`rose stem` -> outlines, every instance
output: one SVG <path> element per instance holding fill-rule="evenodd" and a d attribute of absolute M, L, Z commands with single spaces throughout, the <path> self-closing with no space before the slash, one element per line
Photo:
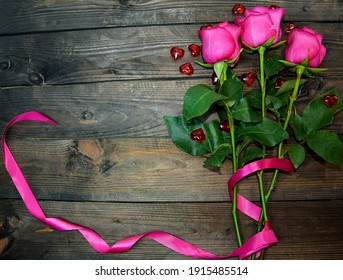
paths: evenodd
<path fill-rule="evenodd" d="M 305 67 L 301 65 L 297 65 L 296 68 L 296 75 L 297 75 L 295 84 L 292 95 L 290 97 L 290 102 L 288 106 L 288 109 L 286 118 L 283 126 L 284 130 L 287 130 L 292 113 L 293 105 L 297 98 L 302 74 L 304 73 L 305 69 Z M 278 169 L 277 168 L 274 172 L 271 182 L 266 195 L 266 201 L 267 199 L 268 201 L 275 186 L 275 185 L 278 173 Z M 280 142 L 278 146 L 278 158 L 283 158 L 282 147 L 284 142 Z"/>
<path fill-rule="evenodd" d="M 265 71 L 264 70 L 264 57 L 266 49 L 264 46 L 260 46 L 258 50 L 259 56 L 259 71 L 260 69 L 259 77 L 259 81 L 261 90 L 262 102 L 262 117 L 265 118 L 266 114 L 266 108 L 265 104 L 266 90 Z M 264 193 L 263 172 L 263 170 L 257 173 L 258 183 L 262 209 L 260 216 L 257 232 L 261 231 L 262 219 L 266 224 L 268 220 L 267 211 L 267 204 L 266 197 Z M 256 259 L 256 253 L 252 254 L 252 259 Z M 264 145 L 263 146 L 263 155 L 265 155 L 265 153 L 266 149 Z M 264 255 L 264 251 L 262 250 L 262 256 Z"/>
<path fill-rule="evenodd" d="M 292 95 L 290 97 L 290 102 L 288 106 L 287 115 L 283 126 L 284 130 L 287 130 L 292 112 L 293 108 L 293 105 L 297 98 L 300 85 L 301 77 L 305 70 L 305 67 L 301 65 L 297 65 L 296 68 L 296 75 L 297 75 L 295 84 Z M 278 169 L 275 169 L 273 176 L 265 197 L 266 202 L 268 202 L 271 196 L 271 194 L 275 187 L 275 185 L 279 171 Z M 278 158 L 283 158 L 282 147 L 284 142 L 280 142 L 278 146 L 278 150 L 277 154 Z M 262 225 L 263 213 L 261 212 L 260 218 L 258 224 L 258 232 L 262 231 L 261 230 Z"/>
<path fill-rule="evenodd" d="M 226 106 L 226 113 L 227 111 L 228 120 L 230 128 L 230 134 L 232 150 L 232 154 L 233 172 L 234 173 L 237 171 L 238 165 L 236 152 L 235 137 L 234 119 L 230 110 L 228 106 Z M 236 184 L 233 188 L 233 197 L 232 214 L 236 236 L 238 247 L 242 246 L 242 241 L 239 226 L 237 214 L 237 186 Z"/>
<path fill-rule="evenodd" d="M 265 81 L 264 64 L 264 56 L 266 48 L 264 46 L 260 46 L 258 50 L 259 55 L 260 71 L 260 83 L 262 98 L 262 117 L 265 117 L 266 113 L 265 103 L 266 87 Z"/>
<path fill-rule="evenodd" d="M 262 98 L 262 117 L 265 118 L 266 114 L 265 102 L 266 96 L 266 83 L 265 78 L 264 61 L 264 57 L 266 49 L 264 46 L 260 46 L 258 50 L 259 55 L 260 71 L 259 77 L 261 90 Z M 259 190 L 261 202 L 263 218 L 264 218 L 264 222 L 268 222 L 267 210 L 264 192 L 263 175 L 263 171 L 259 171 L 257 175 L 259 184 Z M 263 154 L 265 154 L 265 147 L 263 144 Z"/>

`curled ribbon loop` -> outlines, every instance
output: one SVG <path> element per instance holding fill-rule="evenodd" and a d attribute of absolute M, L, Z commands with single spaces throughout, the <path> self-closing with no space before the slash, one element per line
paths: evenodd
<path fill-rule="evenodd" d="M 252 162 L 237 170 L 230 178 L 228 182 L 229 193 L 232 202 L 233 198 L 233 189 L 237 183 L 247 176 L 255 172 L 267 169 L 279 169 L 285 171 L 289 173 L 294 173 L 294 167 L 290 160 L 278 158 L 266 158 L 268 159 L 263 159 Z M 258 221 L 261 213 L 261 208 L 244 197 L 239 194 L 237 196 L 237 208 L 242 212 L 256 221 Z"/>
<path fill-rule="evenodd" d="M 261 250 L 277 243 L 277 239 L 274 233 L 271 229 L 269 223 L 265 225 L 262 231 L 256 234 L 233 252 L 224 256 L 218 256 L 166 232 L 160 231 L 153 231 L 125 238 L 110 246 L 106 243 L 104 239 L 93 230 L 83 226 L 58 218 L 47 217 L 38 202 L 6 143 L 5 138 L 7 132 L 10 127 L 20 121 L 35 121 L 53 124 L 57 123 L 38 112 L 33 111 L 20 114 L 12 119 L 6 126 L 2 135 L 1 145 L 4 164 L 23 201 L 31 215 L 55 230 L 65 231 L 74 230 L 78 230 L 81 234 L 97 252 L 105 254 L 112 253 L 122 253 L 130 250 L 141 238 L 148 238 L 161 244 L 180 254 L 194 258 L 213 259 L 222 259 L 236 257 L 243 259 Z M 271 168 L 278 168 L 290 173 L 294 171 L 293 165 L 287 159 L 265 159 L 247 165 L 240 169 L 232 175 L 228 183 L 231 200 L 233 189 L 238 182 L 248 175 L 259 170 Z M 238 209 L 255 220 L 259 218 L 261 210 L 262 209 L 239 194 L 238 199 Z"/>

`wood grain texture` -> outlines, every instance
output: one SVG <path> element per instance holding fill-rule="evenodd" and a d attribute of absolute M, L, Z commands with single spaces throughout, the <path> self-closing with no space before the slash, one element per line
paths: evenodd
<path fill-rule="evenodd" d="M 175 25 L 173 26 L 157 26 L 87 30 L 72 32 L 43 33 L 6 37 L 0 37 L 0 63 L 2 70 L 0 74 L 0 86 L 4 87 L 30 85 L 53 85 L 126 80 L 159 79 L 174 79 L 179 76 L 181 80 L 189 77 L 181 76 L 178 70 L 181 63 L 172 60 L 169 53 L 171 47 L 177 45 L 186 49 L 190 43 L 200 43 L 197 33 L 200 25 Z M 311 27 L 319 33 L 325 34 L 324 43 L 328 50 L 322 66 L 330 69 L 322 76 L 333 76 L 339 82 L 343 77 L 343 64 L 340 58 L 343 47 L 342 43 L 343 35 L 343 23 L 311 23 Z M 249 71 L 257 67 L 257 56 L 243 54 L 237 74 Z M 208 76 L 208 70 L 196 65 L 194 78 Z M 195 61 L 188 52 L 182 63 L 189 61 Z M 275 52 L 282 54 L 282 48 Z M 301 26 L 308 24 L 304 22 Z"/>
<path fill-rule="evenodd" d="M 191 156 L 177 149 L 169 139 L 134 138 L 136 139 L 92 139 L 41 141 L 21 141 L 17 140 L 9 143 L 14 155 L 37 197 L 42 200 L 83 201 L 151 202 L 218 202 L 229 201 L 227 186 L 227 181 L 231 173 L 231 167 L 228 162 L 223 169 L 204 168 L 203 162 L 205 158 Z M 322 163 L 308 154 L 305 162 L 294 175 L 280 174 L 275 192 L 272 197 L 272 201 L 297 200 L 343 199 L 343 174 L 342 169 L 331 165 Z M 18 194 L 4 170 L 4 166 L 0 164 L 0 185 L 3 186 L 0 192 L 0 198 L 18 198 Z M 251 176 L 239 184 L 240 192 L 246 197 L 255 201 L 260 200 L 255 176 Z"/>
<path fill-rule="evenodd" d="M 0 35 L 38 32 L 103 28 L 123 26 L 135 26 L 190 23 L 201 23 L 217 22 L 223 20 L 234 20 L 231 10 L 234 3 L 226 0 L 214 1 L 165 1 L 161 0 L 155 1 L 121 0 L 112 1 L 108 0 L 97 1 L 83 0 L 68 1 L 64 0 L 46 0 L 12 1 L 0 0 L 1 10 L 6 11 L 0 18 Z M 280 1 L 276 0 L 271 3 L 286 8 L 285 21 L 338 21 L 342 20 L 343 3 L 339 0 L 320 1 L 316 0 L 308 1 Z M 270 6 L 271 1 L 254 1 L 253 5 L 250 1 L 239 1 L 249 8 L 260 5 Z"/>
<path fill-rule="evenodd" d="M 190 43 L 201 43 L 196 32 L 201 25 L 234 19 L 230 11 L 234 2 L 225 0 L 205 1 L 119 0 L 115 1 L 67 0 L 0 0 L 0 132 L 7 122 L 19 113 L 36 110 L 56 120 L 60 124 L 55 126 L 32 122 L 20 123 L 11 128 L 7 139 L 15 157 L 47 215 L 66 218 L 94 229 L 111 244 L 124 237 L 152 230 L 165 230 L 217 254 L 226 254 L 236 248 L 226 181 L 231 174 L 231 164 L 227 162 L 221 170 L 203 166 L 204 158 L 191 156 L 177 149 L 169 138 L 162 116 L 181 114 L 184 93 L 190 86 L 201 83 L 210 84 L 211 71 L 194 64 L 195 74 L 191 77 L 181 75 L 177 69 L 182 63 L 196 60 L 187 52 L 181 61 L 173 62 L 168 51 L 175 45 L 186 49 Z M 324 163 L 308 150 L 305 162 L 294 175 L 281 174 L 269 205 L 269 216 L 280 243 L 268 251 L 267 259 L 343 259 L 343 184 L 343 169 Z M 0 221 L 14 215 L 24 222 L 19 229 L 4 237 L 11 241 L 11 246 L 0 259 L 187 259 L 149 240 L 143 240 L 129 253 L 117 255 L 98 255 L 77 232 L 52 232 L 44 225 L 30 216 L 5 170 L 4 164 L 0 162 Z M 248 7 L 275 4 L 287 8 L 282 27 L 295 20 L 299 26 L 309 26 L 325 36 L 323 40 L 327 53 L 322 66 L 329 69 L 307 83 L 303 88 L 298 103 L 299 112 L 314 96 L 336 87 L 343 98 L 343 1 L 298 0 L 294 1 L 240 1 Z M 239 192 L 255 202 L 259 197 L 255 176 L 251 176 L 239 184 Z M 258 65 L 257 57 L 243 54 L 234 72 L 238 75 L 256 69 Z M 255 222 L 240 214 L 244 238 L 250 237 L 255 231 Z M 343 139 L 343 114 L 339 113 L 331 128 Z M 252 88 L 244 87 L 245 92 L 258 86 L 256 81 Z M 270 51 L 282 55 L 283 50 Z"/>
<path fill-rule="evenodd" d="M 44 201 L 41 204 L 48 216 L 62 217 L 94 229 L 111 245 L 125 237 L 153 230 L 163 230 L 178 236 L 203 248 L 219 255 L 224 255 L 235 249 L 235 241 L 230 212 L 230 206 L 226 203 L 195 203 L 191 204 L 175 203 L 144 203 L 140 204 L 120 203 L 97 203 L 77 202 L 71 203 Z M 343 255 L 343 242 L 341 237 L 343 233 L 343 224 L 342 215 L 343 205 L 342 201 L 297 201 L 293 202 L 279 202 L 270 204 L 271 221 L 279 241 L 278 245 L 268 250 L 267 259 L 341 259 Z M 22 218 L 25 225 L 15 233 L 16 240 L 8 252 L 3 256 L 7 259 L 172 259 L 189 259 L 170 250 L 150 240 L 142 240 L 129 252 L 117 255 L 101 255 L 95 252 L 78 232 L 59 232 L 55 231 L 47 233 L 36 232 L 47 227 L 31 217 L 23 207 L 21 202 L 14 200 L 0 200 L 0 210 L 11 205 Z M 248 219 L 242 216 L 241 225 L 244 230 L 244 237 L 249 238 L 254 231 L 255 225 Z"/>
<path fill-rule="evenodd" d="M 61 125 L 55 126 L 39 123 L 17 124 L 11 131 L 10 137 L 14 138 L 63 139 L 94 138 L 98 139 L 109 138 L 134 138 L 151 137 L 164 138 L 168 136 L 166 127 L 163 120 L 163 116 L 181 115 L 183 98 L 186 91 L 189 87 L 199 83 L 211 85 L 209 77 L 212 72 L 207 72 L 208 77 L 204 78 L 188 79 L 125 81 L 58 86 L 41 86 L 0 89 L 0 103 L 2 107 L 0 114 L 0 130 L 17 114 L 28 111 L 36 110 L 52 118 Z M 334 77 L 329 75 L 324 77 L 319 77 L 308 82 L 297 102 L 298 111 L 301 112 L 303 107 L 318 94 L 323 93 L 335 86 L 343 98 L 343 79 L 339 81 Z M 333 124 L 330 128 L 343 136 L 343 113 L 338 113 Z M 245 92 L 252 88 L 243 87 Z"/>

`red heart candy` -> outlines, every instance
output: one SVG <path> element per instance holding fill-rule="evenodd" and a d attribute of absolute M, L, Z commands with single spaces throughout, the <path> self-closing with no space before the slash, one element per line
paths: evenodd
<path fill-rule="evenodd" d="M 172 47 L 170 51 L 170 54 L 174 60 L 178 60 L 182 58 L 184 55 L 184 50 L 181 48 L 179 48 L 175 46 L 176 47 Z"/>
<path fill-rule="evenodd" d="M 202 47 L 201 49 L 201 46 L 194 44 L 190 44 L 188 47 L 188 49 L 193 57 L 196 57 L 200 55 Z"/>
<path fill-rule="evenodd" d="M 213 72 L 211 76 L 211 79 L 212 85 L 217 86 L 215 85 L 219 85 L 220 82 L 219 79 L 214 71 Z"/>
<path fill-rule="evenodd" d="M 294 23 L 287 23 L 286 27 L 285 28 L 285 34 L 289 34 L 293 29 L 297 28 L 297 24 L 293 22 Z"/>
<path fill-rule="evenodd" d="M 230 126 L 228 120 L 229 119 L 225 119 L 223 120 L 219 123 L 219 127 L 221 131 L 229 132 L 230 130 Z"/>
<path fill-rule="evenodd" d="M 200 30 L 204 29 L 211 28 L 214 26 L 210 24 L 208 25 L 204 25 L 200 27 Z"/>
<path fill-rule="evenodd" d="M 200 143 L 205 141 L 206 137 L 204 132 L 202 128 L 198 128 L 200 129 L 197 129 L 191 132 L 190 137 L 191 139 L 199 142 Z"/>
<path fill-rule="evenodd" d="M 186 62 L 188 63 L 182 64 L 179 68 L 179 72 L 186 75 L 191 76 L 194 72 L 194 70 L 192 64 L 190 62 Z"/>
<path fill-rule="evenodd" d="M 246 9 L 244 5 L 237 3 L 233 6 L 232 10 L 232 14 L 236 15 L 240 15 L 244 14 L 245 10 Z"/>
<path fill-rule="evenodd" d="M 279 90 L 285 81 L 285 79 L 281 78 L 280 78 L 276 80 L 274 86 L 274 88 L 278 90 L 278 88 Z"/>
<path fill-rule="evenodd" d="M 338 100 L 338 96 L 333 94 L 327 94 L 329 95 L 324 95 L 323 100 L 324 104 L 329 107 L 331 108 L 335 107 L 336 103 L 337 105 Z"/>
<path fill-rule="evenodd" d="M 253 72 L 248 72 L 250 73 L 245 73 L 241 74 L 240 79 L 249 86 L 251 86 L 253 83 L 256 77 L 255 73 Z"/>

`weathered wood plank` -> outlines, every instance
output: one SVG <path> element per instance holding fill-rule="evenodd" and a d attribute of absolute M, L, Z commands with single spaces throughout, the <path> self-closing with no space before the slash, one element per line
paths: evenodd
<path fill-rule="evenodd" d="M 0 35 L 37 32 L 97 28 L 124 26 L 133 26 L 190 23 L 204 23 L 215 22 L 234 19 L 231 13 L 233 2 L 225 0 L 217 1 L 143 1 L 131 1 L 123 0 L 111 1 L 107 0 L 101 1 L 79 0 L 69 1 L 65 0 L 23 1 L 11 1 L 1 0 L 0 21 Z M 276 1 L 272 3 L 286 8 L 286 13 L 284 17 L 284 21 L 342 21 L 343 4 L 340 0 L 318 1 Z M 259 5 L 269 6 L 271 1 L 239 1 L 249 8 Z"/>
<path fill-rule="evenodd" d="M 136 139 L 92 139 L 41 141 L 17 140 L 9 143 L 14 155 L 38 199 L 46 200 L 97 201 L 138 202 L 204 202 L 229 201 L 227 186 L 227 180 L 232 173 L 230 164 L 226 163 L 223 169 L 208 169 L 203 166 L 204 158 L 191 156 L 179 150 L 167 139 L 134 138 Z M 343 173 L 341 168 L 318 162 L 308 154 L 304 163 L 294 175 L 280 174 L 278 180 L 277 187 L 272 197 L 272 201 L 298 200 L 343 199 Z M 4 168 L 0 163 L 0 198 L 18 198 L 19 196 Z M 254 175 L 239 184 L 240 193 L 252 200 L 259 201 L 259 196 L 256 179 Z"/>
<path fill-rule="evenodd" d="M 60 139 L 97 138 L 154 137 L 167 137 L 167 131 L 162 117 L 166 115 L 182 115 L 182 105 L 184 93 L 190 86 L 201 83 L 210 85 L 210 78 L 203 79 L 156 81 L 128 81 L 60 86 L 27 87 L 0 89 L 0 127 L 1 131 L 14 116 L 20 113 L 33 110 L 39 111 L 59 122 L 59 127 L 40 123 L 29 123 L 24 126 L 20 124 L 16 125 L 11 131 L 10 137 L 15 138 L 49 138 Z M 343 95 L 343 78 L 339 81 L 332 76 L 328 76 L 309 81 L 307 89 L 297 102 L 299 112 L 317 94 L 322 93 L 335 86 Z M 343 113 L 338 113 L 331 129 L 342 135 L 343 131 Z M 245 87 L 245 91 L 251 90 L 249 87 Z"/>
<path fill-rule="evenodd" d="M 231 168 L 228 162 L 221 171 L 203 168 L 203 159 L 190 156 L 176 148 L 168 137 L 162 116 L 181 114 L 184 91 L 190 86 L 199 83 L 209 83 L 209 71 L 197 66 L 193 77 L 181 76 L 177 66 L 192 59 L 188 53 L 182 61 L 174 62 L 169 55 L 170 46 L 177 45 L 186 49 L 189 43 L 199 42 L 197 31 L 200 25 L 233 19 L 230 10 L 233 4 L 223 0 L 213 1 L 88 1 L 48 0 L 0 1 L 0 93 L 0 131 L 12 117 L 24 111 L 37 110 L 57 120 L 62 125 L 52 126 L 34 123 L 20 124 L 11 129 L 8 141 L 19 164 L 47 214 L 66 218 L 95 229 L 111 244 L 126 236 L 153 230 L 166 230 L 218 254 L 224 254 L 235 249 L 235 239 L 232 228 L 231 211 L 227 189 L 227 181 Z M 268 251 L 268 259 L 342 259 L 343 201 L 342 169 L 316 161 L 309 152 L 303 166 L 292 176 L 281 174 L 270 204 L 270 219 L 281 244 Z M 25 224 L 13 234 L 16 238 L 10 251 L 0 258 L 15 259 L 186 259 L 151 241 L 143 240 L 128 254 L 103 256 L 95 253 L 78 232 L 36 232 L 46 227 L 31 217 L 25 208 L 2 163 L 0 163 L 0 220 L 10 213 L 17 213 Z M 320 1 L 274 1 L 273 4 L 287 7 L 283 27 L 287 21 L 297 21 L 300 26 L 307 25 L 323 34 L 328 53 L 322 66 L 330 69 L 309 83 L 300 99 L 300 107 L 317 94 L 335 86 L 343 94 L 343 60 L 341 54 L 343 47 L 343 2 L 338 0 Z M 255 201 L 259 198 L 254 175 L 238 185 L 242 194 Z M 238 75 L 257 67 L 257 59 L 245 54 L 236 70 Z M 255 223 L 242 216 L 244 235 L 247 239 L 255 230 Z M 343 115 L 339 114 L 331 129 L 343 136 Z M 270 5 L 270 1 L 241 1 L 247 6 Z"/>
<path fill-rule="evenodd" d="M 132 204 L 120 203 L 70 203 L 51 201 L 45 201 L 41 203 L 46 213 L 57 217 L 61 217 L 87 226 L 96 230 L 108 243 L 112 244 L 125 237 L 153 230 L 163 230 L 178 236 L 207 250 L 223 255 L 235 249 L 235 241 L 230 212 L 230 206 L 226 203 L 197 203 L 193 204 L 175 203 Z M 267 259 L 343 259 L 343 247 L 342 238 L 343 230 L 342 201 L 334 201 L 311 201 L 279 202 L 270 204 L 270 217 L 274 229 L 279 240 L 279 245 L 269 249 L 267 253 Z M 1 257 L 5 259 L 188 259 L 150 240 L 142 240 L 132 251 L 118 255 L 100 255 L 94 251 L 78 232 L 59 232 L 41 233 L 36 231 L 47 227 L 31 217 L 20 202 L 12 200 L 0 200 L 0 209 L 9 208 L 13 208 L 20 218 L 24 221 L 24 225 L 14 233 L 16 239 L 9 251 Z M 249 238 L 255 229 L 255 223 L 243 216 L 241 225 L 245 238 Z M 9 213 L 0 210 L 1 218 Z"/>
<path fill-rule="evenodd" d="M 85 83 L 119 80 L 168 79 L 177 77 L 187 79 L 189 78 L 178 73 L 178 68 L 181 64 L 190 60 L 195 61 L 188 53 L 182 61 L 175 62 L 171 58 L 169 52 L 171 47 L 175 45 L 186 48 L 190 43 L 199 42 L 197 32 L 199 25 L 176 25 L 172 26 L 157 26 L 88 30 L 73 32 L 62 32 L 0 37 L 0 86 L 7 86 Z M 311 27 L 324 35 L 324 44 L 328 47 L 328 52 L 322 66 L 330 69 L 323 76 L 333 76 L 340 80 L 343 74 L 343 60 L 341 59 L 343 31 L 343 23 L 311 23 Z M 244 54 L 237 68 L 238 74 L 245 72 L 257 67 L 257 56 Z M 196 65 L 194 78 L 208 76 L 208 70 Z M 280 48 L 277 53 L 283 52 Z"/>

